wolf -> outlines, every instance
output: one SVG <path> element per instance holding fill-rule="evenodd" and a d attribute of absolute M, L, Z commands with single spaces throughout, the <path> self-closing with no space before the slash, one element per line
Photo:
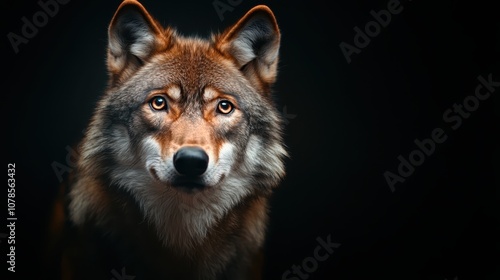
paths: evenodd
<path fill-rule="evenodd" d="M 230 27 L 207 38 L 181 36 L 174 28 L 162 26 L 138 1 L 126 0 L 119 5 L 108 28 L 107 65 L 109 76 L 108 86 L 98 103 L 78 149 L 76 168 L 66 184 L 66 226 L 64 251 L 61 258 L 63 279 L 109 279 L 119 277 L 128 279 L 261 279 L 262 253 L 268 219 L 269 198 L 285 176 L 285 161 L 288 155 L 283 139 L 283 119 L 276 106 L 272 88 L 277 76 L 280 41 L 280 31 L 275 17 L 269 6 L 257 5 Z"/>

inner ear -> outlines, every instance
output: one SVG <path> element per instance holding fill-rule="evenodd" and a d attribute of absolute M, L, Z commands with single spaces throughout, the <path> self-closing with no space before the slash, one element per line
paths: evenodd
<path fill-rule="evenodd" d="M 155 37 L 160 35 L 161 33 L 156 25 L 147 13 L 135 5 L 131 5 L 129 4 L 118 10 L 109 28 L 109 47 L 112 54 L 116 56 L 119 56 L 128 51 L 139 58 L 144 59 L 149 55 L 155 45 Z"/>
<path fill-rule="evenodd" d="M 122 79 L 134 72 L 139 68 L 155 53 L 166 48 L 169 41 L 164 30 L 153 18 L 141 4 L 136 1 L 128 0 L 122 3 L 118 8 L 110 24 L 108 32 L 108 69 L 111 75 L 112 82 Z"/>
<path fill-rule="evenodd" d="M 223 51 L 227 52 L 233 56 L 241 67 L 256 58 L 264 59 L 266 62 L 271 63 L 277 58 L 280 38 L 280 34 L 275 17 L 270 9 L 267 6 L 261 5 L 253 8 L 234 25 L 230 28 L 222 35 L 218 45 Z"/>

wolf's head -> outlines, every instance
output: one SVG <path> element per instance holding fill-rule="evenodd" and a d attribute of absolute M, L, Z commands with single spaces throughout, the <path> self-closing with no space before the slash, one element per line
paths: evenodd
<path fill-rule="evenodd" d="M 124 1 L 119 7 L 110 23 L 107 64 L 109 73 L 109 87 L 99 103 L 81 147 L 81 158 L 78 165 L 80 176 L 107 182 L 112 186 L 127 191 L 135 199 L 146 219 L 155 225 L 159 234 L 168 245 L 202 239 L 208 229 L 234 207 L 248 197 L 268 195 L 285 174 L 283 158 L 287 155 L 282 142 L 281 116 L 273 104 L 271 88 L 276 78 L 280 35 L 274 15 L 267 6 L 258 6 L 252 9 L 235 24 L 222 33 L 214 35 L 208 40 L 180 36 L 172 28 L 163 28 L 137 1 Z M 78 221 L 83 208 L 103 206 L 80 202 L 73 202 L 73 218 Z M 84 194 L 84 187 L 73 190 L 73 198 Z"/>

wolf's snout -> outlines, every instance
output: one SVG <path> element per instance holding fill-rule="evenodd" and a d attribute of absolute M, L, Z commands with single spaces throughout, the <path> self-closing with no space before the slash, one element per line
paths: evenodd
<path fill-rule="evenodd" d="M 201 175 L 206 171 L 209 161 L 209 157 L 203 149 L 196 147 L 183 147 L 174 154 L 173 161 L 175 168 L 181 175 L 190 176 L 197 176 Z"/>

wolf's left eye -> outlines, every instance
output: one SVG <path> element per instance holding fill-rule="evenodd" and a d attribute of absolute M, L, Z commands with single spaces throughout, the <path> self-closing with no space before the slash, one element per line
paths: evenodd
<path fill-rule="evenodd" d="M 165 110 L 167 106 L 167 102 L 165 98 L 161 96 L 156 96 L 151 99 L 150 102 L 151 107 L 155 110 Z"/>
<path fill-rule="evenodd" d="M 230 102 L 226 100 L 223 100 L 218 103 L 217 110 L 218 112 L 223 114 L 227 114 L 231 113 L 234 109 L 234 105 Z"/>

